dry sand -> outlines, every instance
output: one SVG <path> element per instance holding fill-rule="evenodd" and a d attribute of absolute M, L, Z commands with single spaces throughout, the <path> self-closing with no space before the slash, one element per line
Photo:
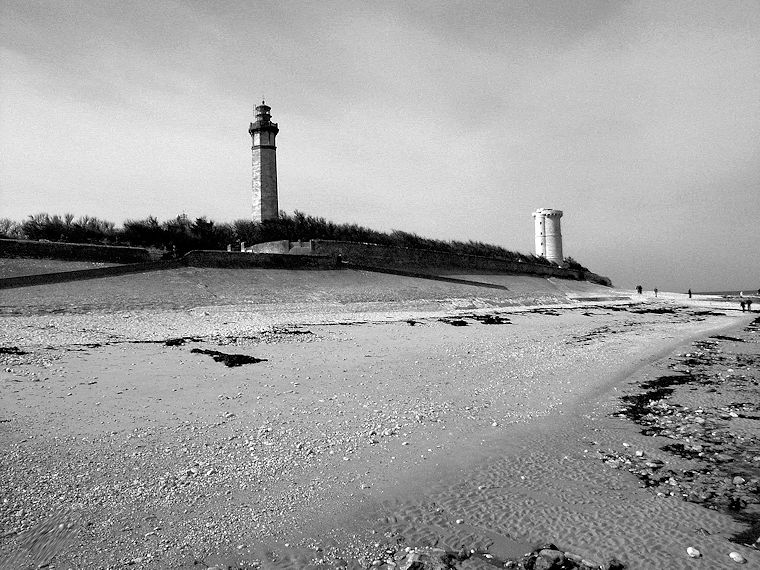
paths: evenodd
<path fill-rule="evenodd" d="M 545 541 L 601 562 L 615 555 L 631 568 L 731 568 L 728 552 L 740 551 L 751 564 L 760 564 L 759 552 L 727 540 L 744 528 L 732 517 L 641 488 L 633 474 L 606 466 L 595 450 L 639 449 L 654 456 L 662 452 L 629 421 L 614 416 L 622 390 L 663 366 L 662 359 L 695 338 L 743 328 L 752 318 L 735 310 L 709 315 L 680 298 L 646 299 L 646 308 L 678 307 L 671 313 L 607 309 L 602 302 L 582 304 L 567 297 L 620 297 L 620 292 L 542 280 L 539 301 L 556 303 L 548 310 L 530 311 L 530 282 L 516 278 L 509 293 L 395 277 L 404 294 L 391 301 L 393 281 L 356 272 L 349 287 L 324 271 L 313 288 L 276 299 L 258 272 L 253 280 L 262 297 L 224 296 L 208 271 L 161 272 L 176 288 L 153 291 L 152 302 L 131 306 L 137 289 L 149 286 L 151 276 L 132 276 L 66 285 L 3 292 L 0 337 L 5 348 L 0 373 L 0 441 L 6 452 L 0 468 L 0 559 L 6 567 L 97 568 L 188 568 L 218 564 L 246 568 L 365 568 L 388 549 L 429 544 L 476 549 L 502 560 Z M 229 368 L 193 348 L 249 355 L 265 361 Z M 499 314 L 510 323 L 486 325 L 472 317 Z M 684 549 L 698 546 L 704 558 L 691 560 Z M 461 568 L 485 568 L 486 561 L 472 559 Z M 196 288 L 208 304 L 188 302 Z M 168 347 L 161 340 L 193 337 Z M 452 319 L 463 319 L 468 326 L 453 326 Z"/>

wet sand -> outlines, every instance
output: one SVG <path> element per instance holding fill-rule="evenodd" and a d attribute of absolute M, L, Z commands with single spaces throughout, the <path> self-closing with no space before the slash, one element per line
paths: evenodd
<path fill-rule="evenodd" d="M 744 328 L 752 317 L 736 312 L 706 311 L 671 299 L 649 300 L 643 307 L 555 306 L 547 310 L 484 307 L 462 300 L 419 300 L 412 304 L 298 305 L 298 309 L 222 306 L 163 311 L 154 308 L 106 313 L 19 314 L 0 319 L 5 347 L 0 383 L 0 440 L 7 453 L 0 469 L 2 483 L 0 560 L 19 566 L 49 562 L 55 568 L 187 568 L 219 565 L 246 568 L 363 568 L 406 546 L 466 547 L 502 561 L 546 541 L 601 563 L 615 555 L 631 568 L 732 568 L 728 552 L 738 550 L 753 564 L 759 561 L 756 551 L 727 541 L 745 527 L 733 517 L 642 488 L 633 473 L 606 465 L 597 449 L 661 454 L 634 422 L 615 416 L 622 391 L 663 365 L 663 359 L 695 339 Z M 194 349 L 252 356 L 263 361 L 231 368 Z M 689 558 L 684 549 L 698 544 L 704 556 L 698 562 Z M 473 316 L 501 316 L 503 324 L 485 324 Z M 464 562 L 461 568 L 476 568 L 489 562 L 481 557 Z M 191 337 L 165 345 L 162 340 Z"/>

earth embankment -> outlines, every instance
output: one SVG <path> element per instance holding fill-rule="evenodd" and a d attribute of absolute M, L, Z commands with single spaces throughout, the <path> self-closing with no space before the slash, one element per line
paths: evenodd
<path fill-rule="evenodd" d="M 496 289 L 356 270 L 327 270 L 323 271 L 260 269 L 209 269 L 187 267 L 146 273 L 123 275 L 88 281 L 34 286 L 3 291 L 0 309 L 1 314 L 41 314 L 49 312 L 76 312 L 148 309 L 168 310 L 231 306 L 254 309 L 308 306 L 310 311 L 347 312 L 363 312 L 374 303 L 393 303 L 414 310 L 491 307 L 528 306 L 569 303 L 575 294 L 628 297 L 625 292 L 617 293 L 613 289 L 584 282 L 525 276 L 461 275 L 462 279 L 477 281 L 497 281 L 507 289 Z"/>

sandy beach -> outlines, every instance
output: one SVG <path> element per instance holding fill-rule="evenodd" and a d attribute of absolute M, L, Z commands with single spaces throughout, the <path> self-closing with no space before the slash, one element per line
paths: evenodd
<path fill-rule="evenodd" d="M 509 292 L 394 277 L 395 292 L 382 279 L 356 272 L 349 287 L 340 288 L 326 271 L 307 292 L 295 285 L 279 300 L 259 273 L 257 298 L 243 284 L 219 289 L 204 272 L 187 270 L 156 277 L 138 275 L 92 282 L 4 291 L 0 311 L 0 442 L 6 451 L 0 467 L 0 562 L 7 568 L 163 568 L 394 568 L 406 548 L 433 546 L 472 553 L 460 568 L 502 567 L 545 542 L 601 565 L 614 557 L 631 569 L 733 568 L 730 552 L 740 553 L 750 567 L 760 564 L 758 550 L 732 540 L 748 529 L 754 503 L 744 504 L 745 523 L 718 504 L 700 504 L 643 482 L 628 466 L 648 458 L 676 473 L 686 459 L 662 450 L 668 436 L 642 434 L 642 425 L 621 413 L 623 395 L 641 393 L 641 383 L 671 371 L 696 342 L 717 334 L 734 338 L 716 347 L 722 355 L 747 354 L 731 367 L 744 375 L 732 389 L 740 391 L 760 378 L 758 332 L 750 326 L 754 316 L 712 300 L 665 294 L 656 300 L 581 284 L 570 292 L 565 283 L 514 278 Z M 760 435 L 756 420 L 726 414 L 725 422 L 741 422 L 743 445 L 752 448 Z M 705 373 L 728 374 L 725 359 L 704 362 Z M 153 278 L 167 280 L 150 295 L 134 301 Z M 692 411 L 703 404 L 697 389 L 685 401 Z M 253 357 L 237 367 L 227 355 Z M 716 410 L 740 399 L 714 400 Z M 698 548 L 701 558 L 689 558 L 687 547 Z M 758 497 L 756 482 L 744 495 Z M 308 276 L 291 279 L 306 287 Z"/>

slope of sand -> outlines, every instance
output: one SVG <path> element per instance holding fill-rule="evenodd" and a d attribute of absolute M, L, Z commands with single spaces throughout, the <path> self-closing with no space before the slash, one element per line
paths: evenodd
<path fill-rule="evenodd" d="M 304 306 L 309 313 L 334 312 L 334 307 L 345 307 L 348 313 L 356 309 L 373 311 L 372 303 L 393 303 L 393 311 L 406 307 L 427 310 L 434 308 L 447 308 L 456 303 L 477 306 L 511 306 L 564 303 L 568 301 L 568 291 L 597 291 L 607 296 L 612 289 L 583 282 L 557 280 L 525 276 L 499 276 L 497 281 L 508 290 L 493 289 L 356 270 L 301 271 L 262 269 L 206 269 L 184 268 L 65 283 L 4 290 L 0 302 L 0 314 L 42 314 L 50 312 L 81 312 L 150 309 L 188 309 L 206 306 L 260 309 Z M 497 278 L 473 274 L 465 277 L 476 281 Z"/>
<path fill-rule="evenodd" d="M 7 453 L 0 467 L 0 561 L 10 568 L 49 562 L 55 568 L 193 568 L 199 564 L 281 568 L 364 567 L 389 548 L 435 543 L 456 549 L 463 545 L 505 557 L 538 542 L 551 541 L 592 559 L 621 558 L 632 568 L 693 568 L 684 548 L 699 540 L 706 568 L 730 567 L 726 549 L 739 551 L 756 564 L 756 552 L 726 542 L 742 526 L 727 516 L 642 490 L 631 474 L 608 468 L 589 451 L 594 446 L 647 446 L 633 425 L 612 417 L 617 387 L 686 341 L 747 323 L 749 317 L 736 312 L 706 315 L 679 304 L 673 313 L 619 310 L 575 302 L 549 282 L 536 297 L 554 299 L 556 311 L 526 311 L 530 291 L 511 293 L 358 272 L 342 276 L 288 272 L 289 282 L 265 284 L 272 274 L 239 272 L 235 275 L 182 270 L 65 285 L 3 292 L 0 442 Z M 230 369 L 193 348 L 247 355 L 266 360 Z M 484 325 L 473 316 L 498 313 L 509 323 Z M 440 316 L 457 317 L 468 325 L 455 327 Z M 279 303 L 273 293 L 278 286 L 287 291 Z M 167 346 L 158 340 L 193 337 Z M 677 306 L 664 299 L 646 307 Z"/>
<path fill-rule="evenodd" d="M 120 265 L 115 263 L 80 261 L 73 261 L 50 259 L 22 258 L 0 258 L 0 278 L 34 275 L 49 273 L 81 270 Z"/>

